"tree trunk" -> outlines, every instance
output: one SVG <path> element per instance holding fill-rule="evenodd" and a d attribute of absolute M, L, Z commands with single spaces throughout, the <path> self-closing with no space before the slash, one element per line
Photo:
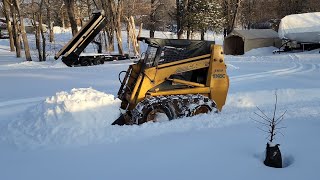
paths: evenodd
<path fill-rule="evenodd" d="M 188 27 L 187 32 L 187 38 L 188 40 L 191 39 L 191 31 L 190 27 Z"/>
<path fill-rule="evenodd" d="M 44 32 L 42 24 L 43 24 L 42 15 L 41 11 L 40 9 L 39 18 L 40 30 L 42 41 L 42 60 L 45 61 L 46 61 L 46 43 L 45 32 Z"/>
<path fill-rule="evenodd" d="M 191 39 L 191 27 L 190 22 L 191 21 L 187 20 L 187 26 L 186 24 L 187 28 L 187 39 Z M 189 9 L 191 9 L 191 5 L 189 2 L 187 5 L 187 10 L 188 12 L 192 10 Z"/>
<path fill-rule="evenodd" d="M 91 11 L 91 7 L 90 9 L 91 4 L 90 0 L 87 0 L 87 5 L 88 9 L 87 7 L 87 13 L 88 17 L 91 17 L 91 13 L 92 15 Z M 94 1 L 94 3 L 95 3 L 95 2 Z"/>
<path fill-rule="evenodd" d="M 33 24 L 35 31 L 36 47 L 38 54 L 39 59 L 40 63 L 42 61 L 42 57 L 40 43 L 40 24 L 38 23 L 37 25 L 37 21 L 39 22 L 39 19 L 38 12 L 35 12 L 33 15 L 33 19 L 34 23 Z"/>
<path fill-rule="evenodd" d="M 23 20 L 24 19 L 21 15 L 20 17 L 20 21 L 21 31 L 22 37 L 24 48 L 25 53 L 25 57 L 27 61 L 32 61 L 31 54 L 30 55 L 30 50 L 28 41 L 27 36 L 25 29 L 24 23 Z"/>
<path fill-rule="evenodd" d="M 73 0 L 64 0 L 66 6 L 66 10 L 68 14 L 70 23 L 71 24 L 72 34 L 74 37 L 77 32 L 78 32 L 77 25 L 75 18 L 75 8 L 74 10 L 75 5 L 75 1 Z"/>
<path fill-rule="evenodd" d="M 3 0 L 3 7 L 4 5 L 3 9 L 4 15 L 6 19 L 7 29 L 9 34 L 10 50 L 11 52 L 15 51 L 14 40 L 13 34 L 13 30 L 11 25 L 10 14 L 9 16 L 10 12 L 10 6 L 8 0 Z"/>
<path fill-rule="evenodd" d="M 231 28 L 229 33 L 233 31 L 235 26 L 237 15 L 238 11 L 240 7 L 240 0 L 237 0 L 235 12 L 234 12 L 232 21 Z"/>
<path fill-rule="evenodd" d="M 123 55 L 124 54 L 122 42 L 121 27 L 121 23 L 120 18 L 117 18 L 117 26 L 115 32 L 116 30 L 116 35 L 117 41 L 119 54 Z"/>
<path fill-rule="evenodd" d="M 130 19 L 126 17 L 125 18 L 127 22 L 127 29 L 126 27 L 127 33 L 127 47 L 129 54 L 130 52 L 130 47 L 131 49 L 130 44 L 130 40 L 132 36 L 131 33 L 131 26 Z"/>
<path fill-rule="evenodd" d="M 155 36 L 155 31 L 151 29 L 150 30 L 150 38 L 154 38 Z"/>
<path fill-rule="evenodd" d="M 43 6 L 46 2 L 45 1 L 47 0 L 41 0 L 39 10 L 38 16 L 39 28 L 39 33 L 41 34 L 42 42 L 42 61 L 46 61 L 46 39 L 44 34 L 43 25 L 42 27 L 43 22 L 42 13 Z M 49 8 L 47 5 L 47 9 Z"/>
<path fill-rule="evenodd" d="M 106 34 L 106 30 L 103 30 L 103 36 L 104 40 L 105 50 L 108 51 L 108 47 L 107 43 L 108 43 Z"/>
<path fill-rule="evenodd" d="M 106 30 L 108 41 L 107 47 L 108 52 L 113 52 L 114 50 L 114 28 L 110 28 L 106 29 Z"/>
<path fill-rule="evenodd" d="M 156 0 L 151 0 L 151 6 L 150 21 L 151 22 L 150 29 L 150 38 L 154 38 L 155 32 L 155 22 L 156 24 L 155 15 L 155 8 L 156 10 L 155 5 Z"/>
<path fill-rule="evenodd" d="M 143 27 L 143 23 L 141 23 L 140 26 L 138 34 L 136 39 L 137 43 L 137 49 L 138 53 L 137 51 L 138 54 L 136 55 L 140 56 L 140 44 L 138 40 L 138 37 L 141 37 L 141 35 Z"/>
<path fill-rule="evenodd" d="M 231 0 L 224 0 L 223 2 L 224 12 L 225 13 L 223 13 L 226 19 L 226 21 L 224 31 L 224 37 L 225 37 L 232 31 L 231 29 L 232 19 L 231 10 L 232 12 L 231 4 Z"/>
<path fill-rule="evenodd" d="M 52 8 L 50 4 L 53 3 L 49 1 L 51 0 L 45 0 L 45 2 L 47 9 L 47 22 L 49 29 L 49 41 L 52 42 L 54 41 L 54 35 L 53 28 L 53 24 L 51 16 L 51 8 Z"/>
<path fill-rule="evenodd" d="M 24 19 L 20 12 L 20 5 L 18 0 L 14 0 L 14 4 L 16 8 L 20 22 L 20 28 L 23 41 L 25 53 L 25 57 L 27 61 L 32 61 L 30 51 L 29 45 L 25 29 L 24 23 Z"/>
<path fill-rule="evenodd" d="M 121 28 L 121 20 L 122 12 L 123 2 L 122 0 L 118 0 L 118 1 L 117 5 L 114 0 L 108 0 L 110 11 L 112 19 L 112 23 L 115 28 L 114 28 L 116 35 L 118 47 L 119 54 L 124 54 L 122 45 Z"/>
<path fill-rule="evenodd" d="M 21 56 L 21 46 L 20 35 L 17 22 L 17 19 L 14 6 L 13 5 L 11 1 L 11 3 L 10 10 L 13 21 L 13 30 L 14 42 L 16 49 L 16 57 L 20 58 Z"/>
<path fill-rule="evenodd" d="M 112 11 L 111 1 L 109 1 L 101 0 L 101 4 L 106 14 L 107 22 L 106 26 L 105 31 L 106 32 L 108 41 L 106 45 L 106 49 L 109 53 L 110 52 L 114 51 L 114 30 L 115 28 L 113 22 L 113 15 Z M 107 2 L 108 4 L 108 5 L 106 4 Z"/>
<path fill-rule="evenodd" d="M 42 57 L 40 43 L 40 32 L 39 15 L 38 17 L 40 7 L 39 7 L 35 4 L 34 0 L 32 0 L 32 5 L 34 8 L 33 7 L 32 17 L 33 19 L 32 24 L 34 28 L 35 34 L 34 33 L 35 37 L 36 47 L 38 55 L 38 58 L 40 62 L 42 61 Z"/>
<path fill-rule="evenodd" d="M 61 15 L 62 28 L 65 29 L 66 28 L 65 25 L 65 21 L 64 10 L 63 6 L 64 8 L 64 4 L 62 4 L 62 6 L 60 8 L 60 17 Z"/>
<path fill-rule="evenodd" d="M 188 8 L 189 0 L 182 0 L 182 3 L 181 0 L 176 0 L 177 12 L 177 20 L 176 18 L 177 24 L 177 35 L 178 39 L 182 39 L 184 31 L 186 25 L 186 21 L 184 17 L 186 14 L 188 10 Z"/>
<path fill-rule="evenodd" d="M 204 40 L 205 34 L 205 30 L 201 30 L 201 40 Z"/>
<path fill-rule="evenodd" d="M 121 20 L 123 4 L 122 0 L 118 0 L 116 16 L 116 23 L 114 24 L 118 25 L 116 27 L 116 35 L 118 44 L 118 48 L 119 54 L 124 55 L 123 47 L 122 42 L 121 25 Z"/>
<path fill-rule="evenodd" d="M 139 41 L 138 43 L 137 38 L 135 30 L 135 25 L 134 18 L 131 16 L 129 20 L 130 28 L 130 37 L 132 44 L 134 52 L 135 57 L 136 56 L 139 56 Z M 139 37 L 141 32 L 139 29 L 138 37 Z M 142 25 L 141 23 L 140 29 L 142 29 Z"/>
<path fill-rule="evenodd" d="M 182 19 L 181 6 L 180 0 L 176 0 L 176 7 L 177 11 L 176 14 L 177 30 L 177 37 L 178 39 L 182 39 L 183 31 Z"/>
<path fill-rule="evenodd" d="M 141 37 L 141 35 L 143 27 L 143 23 L 141 23 L 140 26 L 139 30 L 138 35 L 137 37 Z"/>

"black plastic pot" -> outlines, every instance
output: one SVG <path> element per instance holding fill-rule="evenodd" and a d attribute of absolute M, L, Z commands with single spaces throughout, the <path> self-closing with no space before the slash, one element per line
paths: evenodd
<path fill-rule="evenodd" d="M 267 143 L 266 150 L 266 156 L 264 162 L 265 165 L 271 167 L 278 168 L 282 168 L 282 159 L 281 152 L 279 148 L 280 145 L 278 144 L 274 145 L 274 146 Z"/>

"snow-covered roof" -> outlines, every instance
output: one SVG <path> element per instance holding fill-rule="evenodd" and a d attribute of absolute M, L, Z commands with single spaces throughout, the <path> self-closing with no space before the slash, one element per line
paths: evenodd
<path fill-rule="evenodd" d="M 314 12 L 312 13 L 295 14 L 283 17 L 279 26 L 279 32 L 278 30 L 279 37 L 283 39 L 283 38 L 292 40 L 300 42 L 304 42 L 319 43 L 320 41 L 320 12 Z"/>
<path fill-rule="evenodd" d="M 278 36 L 277 32 L 271 29 L 252 29 L 248 30 L 234 30 L 227 36 L 239 36 L 245 39 L 267 39 L 278 38 Z"/>

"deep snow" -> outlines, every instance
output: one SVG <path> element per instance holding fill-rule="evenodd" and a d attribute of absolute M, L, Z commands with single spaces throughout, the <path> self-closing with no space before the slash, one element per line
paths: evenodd
<path fill-rule="evenodd" d="M 230 85 L 227 102 L 220 114 L 213 113 L 159 123 L 149 123 L 138 126 L 110 126 L 111 122 L 119 115 L 119 100 L 115 98 L 119 87 L 118 74 L 121 70 L 126 70 L 131 61 L 112 62 L 97 66 L 68 68 L 61 61 L 33 62 L 23 62 L 8 51 L 8 43 L 4 40 L 0 40 L 0 165 L 0 179 L 148 179 L 271 179 L 319 179 L 320 144 L 318 139 L 320 124 L 320 56 L 318 51 L 300 53 L 272 54 L 272 48 L 264 48 L 250 51 L 245 56 L 226 56 Z M 277 136 L 276 142 L 280 143 L 286 169 L 273 169 L 263 165 L 263 152 L 267 141 L 266 134 L 257 128 L 258 124 L 249 118 L 255 118 L 256 106 L 264 110 L 268 115 L 272 114 L 275 90 L 277 90 L 279 103 L 279 115 L 286 110 L 285 120 L 281 123 L 288 128 L 282 130 L 283 136 Z M 61 39 L 65 36 L 62 32 Z"/>

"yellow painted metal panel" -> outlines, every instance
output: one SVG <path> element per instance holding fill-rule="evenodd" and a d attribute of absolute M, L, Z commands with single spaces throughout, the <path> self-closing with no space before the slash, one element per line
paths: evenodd
<path fill-rule="evenodd" d="M 169 95 L 192 94 L 206 94 L 210 93 L 210 88 L 208 87 L 199 87 L 197 88 L 193 88 L 179 89 L 163 91 L 159 91 L 154 93 L 150 93 L 151 96 L 158 96 L 163 95 L 161 96 Z"/>
<path fill-rule="evenodd" d="M 205 87 L 205 85 L 203 84 L 192 82 L 179 79 L 167 79 L 175 83 L 176 83 L 192 86 L 201 87 Z"/>
<path fill-rule="evenodd" d="M 211 57 L 210 66 L 208 74 L 207 82 L 207 86 L 209 86 L 211 90 L 210 98 L 216 102 L 218 110 L 221 111 L 222 108 L 225 103 L 228 91 L 229 85 L 229 78 L 226 71 L 226 66 L 224 60 L 222 47 L 218 45 L 214 45 Z"/>

